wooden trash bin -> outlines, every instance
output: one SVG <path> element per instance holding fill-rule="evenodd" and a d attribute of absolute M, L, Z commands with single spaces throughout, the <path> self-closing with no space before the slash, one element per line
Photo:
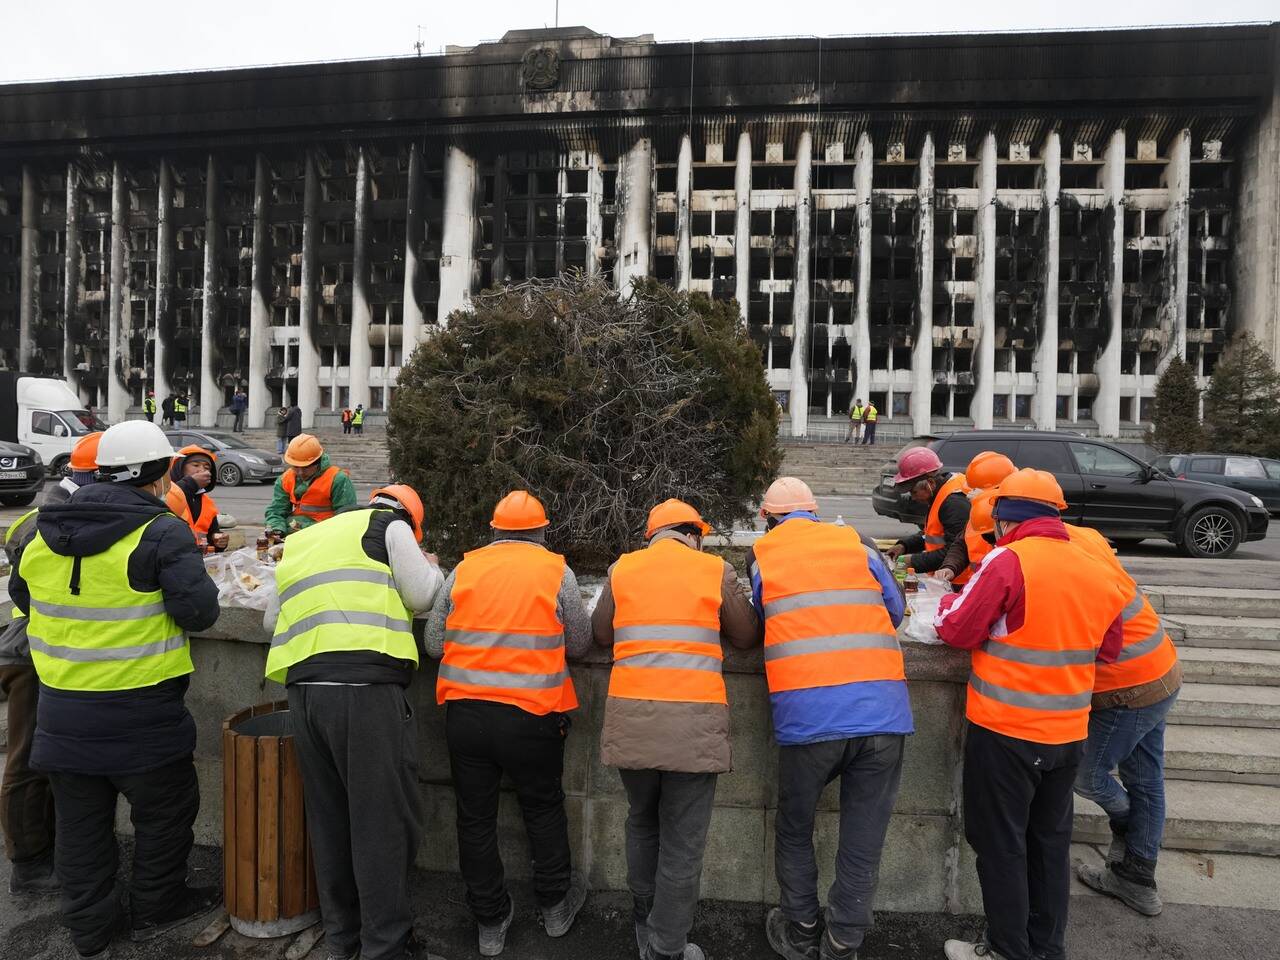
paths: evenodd
<path fill-rule="evenodd" d="M 226 905 L 232 927 L 243 935 L 261 938 L 287 936 L 319 921 L 317 890 L 305 820 L 301 773 L 295 755 L 287 700 L 248 707 L 223 722 L 224 886 Z"/>

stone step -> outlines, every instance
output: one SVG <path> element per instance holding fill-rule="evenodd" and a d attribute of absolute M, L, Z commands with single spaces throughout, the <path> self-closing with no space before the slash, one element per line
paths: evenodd
<path fill-rule="evenodd" d="M 1165 771 L 1167 779 L 1202 780 L 1280 786 L 1280 730 L 1221 726 L 1201 726 L 1189 724 L 1170 724 L 1165 731 Z"/>
<path fill-rule="evenodd" d="M 1162 618 L 1170 635 L 1180 647 L 1187 647 L 1280 650 L 1280 618 L 1265 618 L 1233 617 L 1189 614 L 1165 614 Z"/>
<path fill-rule="evenodd" d="M 1183 685 L 1178 700 L 1169 716 L 1170 723 L 1182 724 L 1280 729 L 1280 688 L 1272 686 L 1211 684 L 1190 682 Z"/>
<path fill-rule="evenodd" d="M 1264 618 L 1280 618 L 1280 589 L 1247 589 L 1226 587 L 1167 586 L 1151 585 L 1144 587 L 1156 610 L 1161 613 Z"/>
<path fill-rule="evenodd" d="M 1169 780 L 1166 784 L 1166 818 L 1163 847 L 1171 849 L 1280 856 L 1280 787 L 1239 783 L 1224 783 L 1188 780 Z M 1075 819 L 1073 837 L 1076 842 L 1109 843 L 1110 837 L 1107 815 L 1095 804 L 1078 796 L 1075 800 Z"/>
<path fill-rule="evenodd" d="M 1170 849 L 1161 851 L 1156 870 L 1156 878 L 1161 898 L 1167 904 L 1280 911 L 1280 857 L 1227 853 L 1205 853 Z M 1105 847 L 1077 843 L 1072 845 L 1071 854 L 1074 861 L 1100 866 L 1104 863 Z M 1072 897 L 1104 897 L 1079 881 L 1072 870 Z"/>
<path fill-rule="evenodd" d="M 1181 654 L 1185 678 L 1190 681 L 1219 684 L 1238 684 L 1280 687 L 1280 650 L 1264 649 L 1242 649 L 1187 646 L 1182 649 Z"/>

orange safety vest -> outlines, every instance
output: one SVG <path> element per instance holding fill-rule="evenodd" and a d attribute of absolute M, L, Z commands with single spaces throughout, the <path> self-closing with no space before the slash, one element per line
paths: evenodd
<path fill-rule="evenodd" d="M 1123 608 L 1127 599 L 1107 565 L 1065 541 L 1043 537 L 1031 537 L 1010 543 L 1004 548 L 1016 554 L 1024 579 L 1025 623 L 1011 633 L 994 635 L 973 651 L 966 712 L 970 722 L 1010 737 L 1045 744 L 1062 744 L 1087 739 L 1088 717 L 1094 688 L 1096 656 L 1107 629 Z"/>
<path fill-rule="evenodd" d="M 905 679 L 903 659 L 896 637 L 896 631 L 884 605 L 880 584 L 870 569 L 867 552 L 853 528 L 796 519 L 779 524 L 758 540 L 754 548 L 756 570 L 762 584 L 762 601 L 765 624 L 764 659 L 770 693 L 867 681 Z"/>
<path fill-rule="evenodd" d="M 1145 594 L 1119 562 L 1105 538 L 1095 530 L 1067 524 L 1066 528 L 1073 544 L 1077 544 L 1104 561 L 1112 568 L 1128 600 L 1121 614 L 1123 622 L 1123 647 L 1115 663 L 1100 663 L 1096 664 L 1095 693 L 1099 693 L 1139 686 L 1156 680 L 1166 675 L 1178 661 L 1176 649 L 1161 620 Z"/>
<path fill-rule="evenodd" d="M 607 696 L 639 700 L 728 704 L 723 675 L 719 612 L 722 600 L 723 560 L 697 551 L 674 539 L 663 539 L 642 550 L 621 556 L 610 574 L 610 584 L 615 603 L 614 625 L 614 661 Z"/>
<path fill-rule="evenodd" d="M 188 524 L 198 546 L 203 538 L 207 538 L 210 529 L 218 514 L 218 509 L 212 498 L 206 494 L 199 498 L 201 505 L 201 511 L 198 518 L 193 518 L 184 492 L 175 484 L 171 484 L 166 495 L 166 503 L 171 512 Z"/>
<path fill-rule="evenodd" d="M 956 473 L 940 487 L 931 505 L 924 530 L 925 552 L 941 549 L 946 545 L 944 529 L 940 519 L 940 506 L 951 495 L 955 493 L 969 494 L 970 488 L 963 473 Z"/>
<path fill-rule="evenodd" d="M 314 521 L 323 521 L 336 515 L 332 507 L 332 487 L 334 480 L 340 471 L 337 466 L 331 466 L 312 480 L 305 492 L 299 497 L 295 495 L 297 476 L 295 469 L 290 469 L 282 477 L 282 488 L 291 501 L 291 513 L 303 515 Z"/>
<path fill-rule="evenodd" d="M 455 570 L 451 596 L 452 610 L 446 620 L 444 652 L 437 683 L 437 703 L 458 699 L 485 700 L 511 704 L 537 716 L 574 709 L 579 705 L 565 659 L 563 624 L 557 614 L 557 600 L 566 565 L 565 558 L 536 544 L 516 541 L 495 543 L 466 554 Z"/>

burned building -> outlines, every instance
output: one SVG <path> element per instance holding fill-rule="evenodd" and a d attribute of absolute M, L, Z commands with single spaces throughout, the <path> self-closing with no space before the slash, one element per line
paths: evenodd
<path fill-rule="evenodd" d="M 1231 332 L 1247 328 L 1280 354 L 1280 28 L 1277 24 L 1094 32 L 657 43 L 650 37 L 609 38 L 581 28 L 513 32 L 498 41 L 424 57 L 0 86 L 0 365 L 64 375 L 114 420 L 139 406 L 145 391 L 190 393 L 202 424 L 212 424 L 237 384 L 248 387 L 251 425 L 278 403 L 297 399 L 308 422 L 345 406 L 385 407 L 406 354 L 480 289 L 573 269 L 610 274 L 621 287 L 641 275 L 738 303 L 795 435 L 863 398 L 919 431 L 968 423 L 1084 424 L 1112 437 L 1149 419 L 1157 374 L 1179 353 L 1207 378 Z"/>

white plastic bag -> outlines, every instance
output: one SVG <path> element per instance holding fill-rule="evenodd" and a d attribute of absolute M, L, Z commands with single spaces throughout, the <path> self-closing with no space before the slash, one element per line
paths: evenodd
<path fill-rule="evenodd" d="M 940 600 L 951 591 L 950 584 L 931 576 L 919 576 L 919 592 L 907 595 L 907 603 L 912 614 L 907 618 L 904 628 L 904 636 L 911 641 L 928 644 L 938 644 L 942 642 L 937 635 L 933 625 Z"/>
<path fill-rule="evenodd" d="M 255 547 L 246 547 L 241 549 L 220 554 L 210 554 L 204 558 L 207 572 L 218 588 L 219 605 L 236 606 L 259 610 L 266 610 L 268 599 L 275 590 L 275 568 L 273 564 L 259 561 Z"/>

